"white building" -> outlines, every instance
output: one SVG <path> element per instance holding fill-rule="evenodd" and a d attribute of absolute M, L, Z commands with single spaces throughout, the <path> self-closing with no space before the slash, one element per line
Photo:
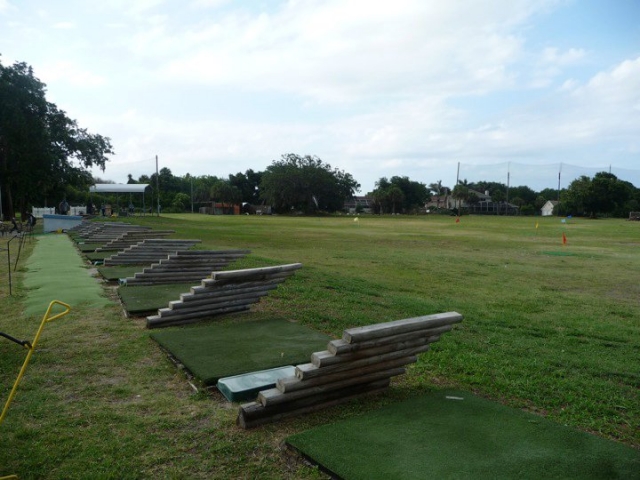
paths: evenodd
<path fill-rule="evenodd" d="M 541 211 L 541 215 L 544 216 L 552 216 L 553 214 L 553 209 L 558 203 L 558 201 L 553 201 L 549 200 L 542 206 Z"/>

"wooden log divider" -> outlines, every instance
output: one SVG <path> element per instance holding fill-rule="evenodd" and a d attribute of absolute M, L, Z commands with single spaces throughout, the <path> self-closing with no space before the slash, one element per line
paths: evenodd
<path fill-rule="evenodd" d="M 331 374 L 327 374 L 303 380 L 295 376 L 281 378 L 276 381 L 276 388 L 283 393 L 287 393 L 338 381 L 353 377 L 354 373 L 352 370 L 345 370 Z M 385 362 L 375 363 L 358 369 L 358 374 L 365 374 L 392 369 L 417 362 L 417 355 L 390 360 Z"/>
<path fill-rule="evenodd" d="M 418 347 L 432 343 L 441 338 L 437 335 L 429 335 L 431 336 L 420 337 L 402 342 L 398 342 L 391 344 L 387 344 L 372 348 L 360 350 L 351 353 L 347 353 L 339 355 L 334 355 L 327 351 L 317 352 L 311 355 L 311 362 L 316 368 L 324 368 L 345 363 L 349 363 L 365 358 L 370 358 L 392 352 Z"/>
<path fill-rule="evenodd" d="M 246 305 L 258 302 L 260 298 L 268 295 L 268 289 L 256 292 L 242 295 L 229 295 L 222 297 L 213 299 L 207 302 L 199 303 L 192 302 L 188 304 L 184 304 L 180 302 L 176 303 L 171 302 L 171 307 L 159 309 L 160 314 L 164 317 L 168 317 L 172 316 L 181 315 L 186 311 L 193 312 L 193 313 L 212 309 L 222 305 L 226 306 L 240 304 Z"/>
<path fill-rule="evenodd" d="M 302 380 L 337 372 L 348 370 L 356 370 L 362 367 L 398 358 L 407 357 L 426 352 L 431 348 L 429 343 L 424 345 L 390 352 L 374 356 L 361 358 L 357 360 L 348 361 L 319 368 L 311 363 L 303 364 L 296 366 L 295 375 Z"/>
<path fill-rule="evenodd" d="M 228 291 L 229 293 L 225 295 L 214 296 L 203 299 L 196 298 L 187 302 L 179 300 L 171 301 L 170 300 L 168 308 L 172 310 L 187 309 L 195 309 L 199 306 L 206 305 L 210 305 L 226 301 L 230 299 L 249 299 L 268 295 L 269 291 L 276 289 L 276 285 L 268 287 L 255 287 L 251 289 L 245 289 L 233 291 Z"/>
<path fill-rule="evenodd" d="M 333 355 L 341 355 L 355 352 L 388 344 L 402 342 L 415 339 L 419 336 L 427 336 L 440 335 L 449 331 L 453 328 L 453 325 L 446 325 L 446 326 L 434 328 L 427 328 L 423 330 L 419 330 L 412 332 L 389 336 L 361 342 L 357 343 L 349 343 L 341 339 L 333 340 L 328 343 L 327 350 Z"/>
<path fill-rule="evenodd" d="M 277 379 L 275 388 L 260 391 L 256 402 L 240 405 L 237 423 L 245 429 L 283 418 L 313 411 L 341 403 L 369 391 L 378 391 L 388 387 L 391 377 L 404 373 L 407 365 L 417 362 L 417 355 L 430 349 L 431 343 L 438 341 L 443 333 L 451 330 L 454 324 L 462 321 L 463 317 L 455 312 L 433 315 L 344 330 L 343 339 L 329 342 L 328 350 L 311 354 L 311 363 L 296 365 L 295 376 Z"/>
<path fill-rule="evenodd" d="M 301 263 L 296 263 L 294 264 L 290 264 L 271 267 L 266 267 L 242 270 L 232 270 L 220 272 L 216 272 L 214 280 L 227 280 L 239 278 L 245 279 L 250 278 L 276 274 L 282 272 L 292 272 L 303 267 Z"/>
<path fill-rule="evenodd" d="M 261 391 L 258 395 L 258 400 L 263 406 L 268 407 L 275 404 L 284 403 L 300 399 L 300 398 L 319 395 L 323 395 L 331 391 L 338 390 L 356 385 L 369 383 L 397 376 L 405 373 L 406 369 L 401 367 L 361 375 L 354 376 L 334 382 L 297 390 L 290 393 L 284 393 L 276 388 Z"/>
<path fill-rule="evenodd" d="M 217 275 L 223 272 L 216 272 L 215 278 L 208 278 L 203 280 L 201 285 L 199 286 L 192 287 L 192 291 L 198 294 L 202 292 L 211 290 L 213 288 L 217 289 L 232 288 L 236 288 L 237 285 L 260 284 L 264 284 L 269 282 L 280 283 L 291 276 L 291 272 L 285 272 L 275 273 L 271 275 L 264 275 L 261 277 L 252 276 L 241 282 L 237 282 L 236 279 L 225 279 L 219 280 Z"/>
<path fill-rule="evenodd" d="M 249 250 L 201 250 L 186 252 L 177 252 L 166 257 L 139 272 L 135 273 L 133 277 L 128 277 L 120 282 L 128 286 L 165 284 L 169 283 L 194 282 L 201 281 L 207 277 L 211 277 L 214 272 L 221 270 L 231 262 L 247 255 Z"/>
<path fill-rule="evenodd" d="M 342 339 L 349 343 L 354 343 L 382 337 L 425 329 L 425 322 L 428 322 L 430 327 L 438 327 L 462 321 L 463 316 L 454 312 L 437 314 L 395 321 L 382 324 L 377 324 L 349 329 L 344 331 Z"/>
<path fill-rule="evenodd" d="M 227 313 L 248 310 L 251 304 L 259 302 L 260 298 L 266 295 L 298 270 L 303 265 L 299 264 L 294 264 L 253 269 L 213 272 L 212 278 L 201 280 L 201 285 L 192 287 L 189 293 L 181 294 L 180 299 L 169 303 L 168 308 L 159 309 L 157 315 L 147 317 L 147 324 L 149 328 L 195 322 L 202 318 Z M 218 277 L 223 278 L 218 282 Z"/>
<path fill-rule="evenodd" d="M 265 409 L 259 402 L 253 402 L 241 405 L 237 421 L 238 425 L 245 429 L 252 428 L 275 421 L 280 420 L 294 416 L 301 415 L 338 405 L 346 401 L 366 395 L 376 394 L 381 392 L 388 387 L 391 381 L 388 378 L 383 380 L 363 385 L 358 385 L 341 390 L 334 391 L 324 395 L 322 399 L 315 397 L 306 397 L 291 403 L 281 404 Z"/>
<path fill-rule="evenodd" d="M 216 298 L 228 292 L 237 292 L 242 293 L 245 291 L 252 291 L 256 289 L 260 290 L 264 288 L 273 289 L 277 288 L 278 285 L 282 283 L 284 279 L 277 279 L 264 282 L 249 282 L 235 285 L 231 284 L 226 284 L 215 290 L 213 292 L 211 288 L 203 290 L 197 290 L 196 293 L 191 292 L 180 294 L 180 301 L 186 303 L 193 302 L 210 298 Z M 192 291 L 200 287 L 191 287 Z"/>
<path fill-rule="evenodd" d="M 195 323 L 202 320 L 203 317 L 242 312 L 250 309 L 250 305 L 243 304 L 237 306 L 221 308 L 216 308 L 209 311 L 205 311 L 188 314 L 184 314 L 175 318 L 165 318 L 158 316 L 151 316 L 147 317 L 147 328 L 152 328 L 174 326 Z"/>

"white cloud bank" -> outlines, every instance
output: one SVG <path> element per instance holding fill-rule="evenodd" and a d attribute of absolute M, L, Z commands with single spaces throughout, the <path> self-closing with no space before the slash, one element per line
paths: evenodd
<path fill-rule="evenodd" d="M 176 175 L 226 175 L 251 168 L 262 170 L 283 153 L 316 154 L 328 163 L 352 173 L 367 192 L 381 176 L 406 175 L 425 184 L 440 179 L 453 184 L 457 163 L 474 164 L 508 162 L 549 164 L 563 162 L 592 166 L 621 162 L 633 169 L 629 155 L 637 154 L 640 119 L 640 54 L 597 65 L 589 48 L 557 38 L 539 38 L 535 26 L 568 5 L 563 1 L 493 0 L 487 2 L 404 0 L 392 2 L 341 0 L 273 2 L 261 10 L 253 3 L 239 4 L 222 0 L 196 0 L 184 6 L 156 0 L 133 2 L 110 0 L 91 7 L 81 1 L 64 11 L 43 13 L 42 23 L 76 28 L 57 28 L 50 38 L 67 40 L 62 52 L 52 55 L 46 41 L 27 59 L 49 86 L 53 100 L 90 129 L 111 137 L 118 154 L 102 176 L 123 182 L 128 174 L 152 173 L 146 162 L 156 154 Z M 0 8 L 15 25 L 28 25 L 24 18 L 7 10 L 7 1 L 0 0 Z"/>

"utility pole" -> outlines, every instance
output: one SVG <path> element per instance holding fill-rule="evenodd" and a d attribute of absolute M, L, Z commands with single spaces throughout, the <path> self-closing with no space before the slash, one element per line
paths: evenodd
<path fill-rule="evenodd" d="M 156 166 L 156 181 L 157 201 L 157 215 L 160 216 L 160 197 L 159 182 L 158 161 L 158 155 L 155 156 Z"/>
<path fill-rule="evenodd" d="M 509 215 L 509 197 L 510 177 L 510 162 L 508 162 L 507 182 L 506 195 L 505 215 Z"/>
<path fill-rule="evenodd" d="M 456 185 L 455 184 L 454 189 L 459 183 L 459 176 L 460 166 L 460 162 L 458 162 L 457 166 Z M 456 199 L 456 204 L 458 212 L 458 215 L 460 215 L 460 208 L 459 201 L 460 200 Z"/>
<path fill-rule="evenodd" d="M 558 205 L 558 216 L 560 216 L 560 193 L 561 181 L 561 177 L 562 163 L 560 163 L 558 177 L 557 199 Z"/>

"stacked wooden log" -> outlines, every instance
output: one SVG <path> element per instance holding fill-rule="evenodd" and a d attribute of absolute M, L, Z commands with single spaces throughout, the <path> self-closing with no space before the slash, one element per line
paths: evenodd
<path fill-rule="evenodd" d="M 67 230 L 67 233 L 78 233 L 83 231 L 87 229 L 93 222 L 83 221 L 80 223 L 75 225 Z"/>
<path fill-rule="evenodd" d="M 417 355 L 427 351 L 432 343 L 438 341 L 442 334 L 452 329 L 454 324 L 462 321 L 463 316 L 455 312 L 450 312 L 349 329 L 344 331 L 342 339 L 331 341 L 326 350 L 312 354 L 310 363 L 296 366 L 295 376 L 278 379 L 274 388 L 259 392 L 257 401 L 241 405 L 237 423 L 244 428 L 249 428 L 290 416 L 306 413 L 338 404 L 360 395 L 380 391 L 388 386 L 392 377 L 405 373 L 405 366 L 417 361 Z"/>
<path fill-rule="evenodd" d="M 206 278 L 211 276 L 213 272 L 222 270 L 230 263 L 249 254 L 250 250 L 221 250 L 217 251 L 201 250 L 182 251 L 171 254 L 157 263 L 155 263 L 130 277 L 121 280 L 121 284 L 129 286 L 156 285 L 176 283 L 199 282 Z"/>
<path fill-rule="evenodd" d="M 104 261 L 104 266 L 127 265 L 150 265 L 168 257 L 170 255 L 182 251 L 186 251 L 202 241 L 195 239 L 146 239 L 142 241 L 106 258 Z"/>
<path fill-rule="evenodd" d="M 101 231 L 105 229 L 106 222 L 88 222 L 84 221 L 68 230 L 68 232 L 74 233 L 80 239 L 81 239 L 95 232 Z M 110 222 L 114 224 L 125 225 L 132 225 L 124 222 Z"/>
<path fill-rule="evenodd" d="M 147 327 L 152 328 L 192 323 L 212 316 L 248 310 L 252 304 L 259 302 L 260 298 L 267 295 L 269 291 L 276 289 L 278 285 L 294 274 L 303 265 L 299 263 L 270 267 L 216 272 L 212 274 L 212 278 L 202 280 L 200 286 L 191 287 L 190 293 L 181 294 L 180 300 L 170 302 L 168 308 L 159 309 L 157 315 L 147 317 Z"/>
<path fill-rule="evenodd" d="M 114 239 L 106 243 L 101 247 L 96 248 L 95 252 L 110 251 L 118 251 L 123 250 L 133 245 L 137 244 L 146 239 L 164 238 L 176 232 L 173 230 L 127 230 Z"/>
<path fill-rule="evenodd" d="M 127 231 L 132 231 L 136 230 L 141 231 L 147 231 L 152 229 L 150 227 L 125 224 L 106 223 L 88 234 L 82 234 L 78 236 L 78 240 L 87 243 L 105 244 L 115 239 Z"/>

